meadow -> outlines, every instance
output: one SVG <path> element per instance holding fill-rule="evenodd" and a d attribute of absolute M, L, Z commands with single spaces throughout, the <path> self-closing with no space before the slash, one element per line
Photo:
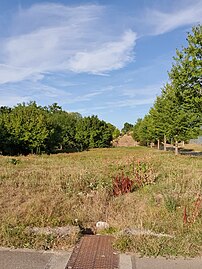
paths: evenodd
<path fill-rule="evenodd" d="M 87 228 L 94 230 L 96 221 L 107 221 L 110 227 L 102 232 L 114 235 L 116 239 L 114 245 L 118 250 L 136 252 L 142 255 L 155 256 L 197 256 L 202 254 L 202 158 L 198 156 L 181 155 L 175 156 L 173 152 L 166 152 L 139 146 L 127 148 L 94 149 L 87 151 L 67 154 L 37 155 L 20 156 L 16 157 L 0 156 L 0 245 L 10 247 L 21 247 L 43 249 L 70 249 L 80 237 L 82 232 Z M 72 233 L 64 235 L 47 233 L 35 233 L 34 229 L 45 227 L 69 227 Z M 119 180 L 121 185 L 125 179 L 133 182 L 129 193 L 119 194 L 115 191 L 114 181 Z"/>

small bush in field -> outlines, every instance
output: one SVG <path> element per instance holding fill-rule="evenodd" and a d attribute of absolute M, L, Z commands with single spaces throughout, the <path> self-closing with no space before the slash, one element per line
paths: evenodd
<path fill-rule="evenodd" d="M 149 164 L 145 162 L 139 162 L 139 160 L 137 164 L 134 168 L 134 174 L 133 179 L 131 179 L 122 172 L 123 173 L 118 175 L 114 178 L 113 185 L 113 195 L 116 196 L 124 194 L 131 192 L 135 189 L 142 187 L 146 185 L 153 184 L 155 180 L 155 176 Z"/>
<path fill-rule="evenodd" d="M 123 194 L 128 193 L 132 191 L 133 185 L 134 183 L 132 179 L 131 181 L 127 175 L 126 177 L 123 173 L 120 175 L 116 176 L 113 182 L 113 195 L 116 196 Z"/>

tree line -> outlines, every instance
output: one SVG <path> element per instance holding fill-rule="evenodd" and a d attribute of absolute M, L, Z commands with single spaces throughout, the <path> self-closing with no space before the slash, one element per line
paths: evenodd
<path fill-rule="evenodd" d="M 174 62 L 171 69 L 168 73 L 169 77 L 169 82 L 162 88 L 161 93 L 156 99 L 148 114 L 142 119 L 138 119 L 133 128 L 133 137 L 143 145 L 147 145 L 152 142 L 159 144 L 160 141 L 168 142 L 176 144 L 176 151 L 178 148 L 178 142 L 183 141 L 187 141 L 198 136 L 201 132 L 202 120 L 202 26 L 199 25 L 192 28 L 192 33 L 188 33 L 187 37 L 188 47 L 182 47 L 181 51 L 177 50 L 174 58 Z"/>
<path fill-rule="evenodd" d="M 8 107 L 0 107 L 0 153 L 6 155 L 11 155 L 35 153 L 51 153 L 61 151 L 65 152 L 80 151 L 90 148 L 110 147 L 112 139 L 119 135 L 116 127 L 111 124 L 99 119 L 97 116 L 82 117 L 78 112 L 66 112 L 56 103 L 49 106 L 42 107 L 37 105 L 36 102 L 29 102 L 28 104 L 22 103 L 12 108 Z"/>

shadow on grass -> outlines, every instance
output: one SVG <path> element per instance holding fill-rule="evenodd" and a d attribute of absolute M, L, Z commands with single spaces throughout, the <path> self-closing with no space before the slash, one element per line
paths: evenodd
<path fill-rule="evenodd" d="M 196 152 L 192 150 L 182 150 L 184 151 L 180 150 L 179 153 L 182 155 L 197 156 L 202 156 L 202 152 Z"/>
<path fill-rule="evenodd" d="M 202 156 L 202 151 L 194 151 L 194 149 L 186 149 L 181 147 L 177 148 L 179 149 L 179 154 L 182 155 L 197 156 Z M 175 151 L 175 147 L 170 145 L 171 146 L 166 146 L 166 151 L 170 151 L 174 152 Z M 160 150 L 164 150 L 164 147 L 162 146 L 160 146 Z"/>

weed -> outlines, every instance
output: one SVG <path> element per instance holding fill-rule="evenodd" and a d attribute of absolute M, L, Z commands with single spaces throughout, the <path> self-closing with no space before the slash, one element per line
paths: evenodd
<path fill-rule="evenodd" d="M 15 165 L 16 165 L 20 163 L 20 160 L 13 158 L 9 159 L 8 158 L 8 163 Z"/>
<path fill-rule="evenodd" d="M 133 240 L 132 236 L 124 235 L 120 236 L 119 236 L 115 242 L 114 245 L 115 248 L 122 252 L 129 251 L 132 249 L 133 244 Z"/>
<path fill-rule="evenodd" d="M 185 224 L 194 224 L 199 216 L 201 211 L 202 198 L 200 194 L 201 193 L 198 193 L 192 207 L 192 213 L 190 215 L 192 216 L 188 216 L 187 210 L 187 206 L 184 207 L 183 222 Z"/>
<path fill-rule="evenodd" d="M 154 183 L 156 178 L 153 169 L 152 169 L 150 164 L 144 161 L 139 161 L 139 159 L 137 163 L 134 167 L 135 183 L 136 188 L 142 187 L 146 185 L 152 184 Z"/>
<path fill-rule="evenodd" d="M 175 212 L 178 205 L 178 203 L 177 198 L 172 195 L 164 195 L 164 202 L 165 206 L 169 213 L 170 212 Z"/>
<path fill-rule="evenodd" d="M 120 175 L 116 176 L 113 182 L 113 195 L 116 196 L 125 194 L 131 192 L 133 187 L 134 182 L 131 180 L 130 180 L 128 176 L 124 176 L 123 172 L 122 175 Z"/>

